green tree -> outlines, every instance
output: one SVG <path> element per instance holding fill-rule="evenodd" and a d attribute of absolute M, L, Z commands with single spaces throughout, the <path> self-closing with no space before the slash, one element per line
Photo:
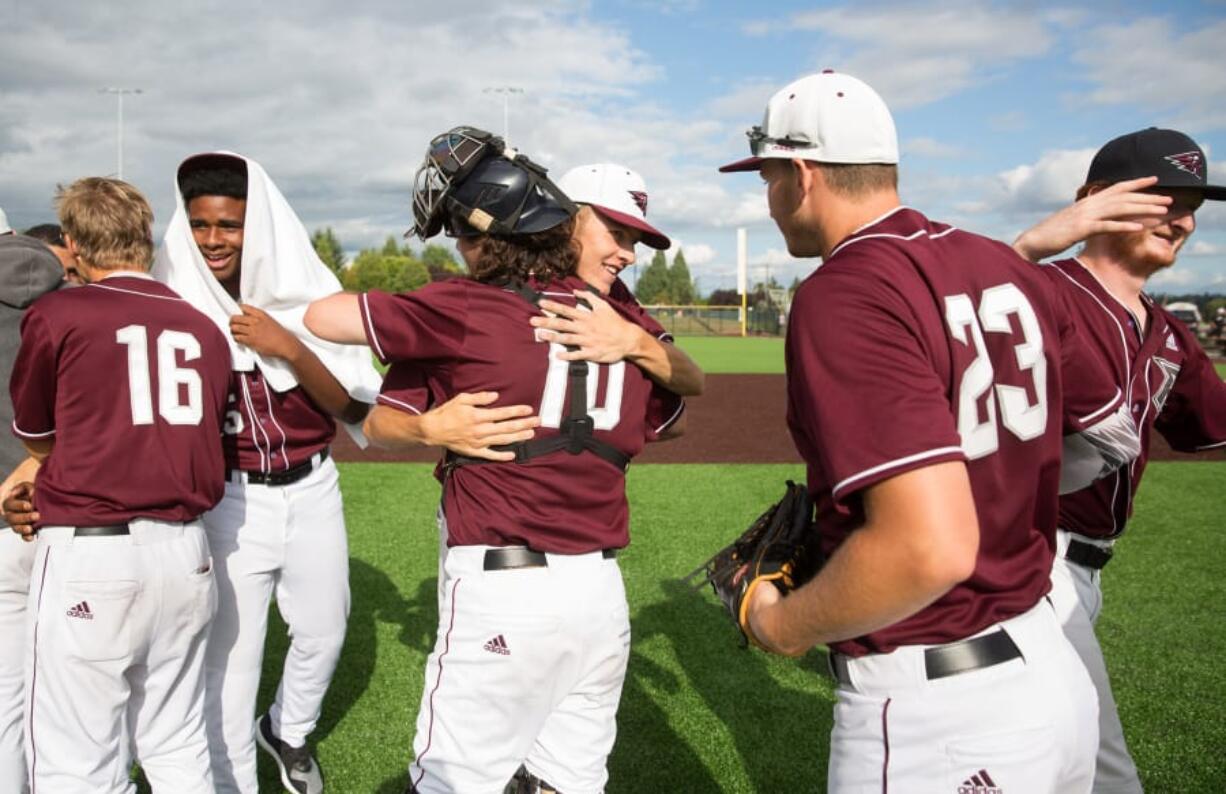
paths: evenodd
<path fill-rule="evenodd" d="M 419 288 L 429 282 L 430 278 L 425 265 L 415 258 L 399 254 L 387 255 L 382 250 L 366 249 L 359 253 L 344 274 L 343 285 L 347 290 L 364 292 L 373 289 L 378 289 L 390 292 L 404 292 Z"/>
<path fill-rule="evenodd" d="M 428 270 L 432 281 L 441 280 L 455 275 L 459 275 L 465 272 L 464 266 L 458 262 L 450 250 L 443 246 L 431 243 L 423 248 L 420 259 Z"/>
<path fill-rule="evenodd" d="M 650 264 L 639 277 L 636 287 L 636 296 L 641 304 L 656 304 L 669 303 L 671 299 L 670 276 L 666 259 L 663 251 L 657 251 Z"/>
<path fill-rule="evenodd" d="M 311 241 L 313 246 L 323 263 L 339 277 L 344 269 L 345 261 L 343 249 L 331 226 L 324 229 L 318 229 L 312 234 Z"/>
<path fill-rule="evenodd" d="M 678 249 L 674 257 L 672 265 L 668 272 L 671 302 L 677 305 L 691 305 L 695 303 L 695 291 L 692 278 L 682 250 Z"/>

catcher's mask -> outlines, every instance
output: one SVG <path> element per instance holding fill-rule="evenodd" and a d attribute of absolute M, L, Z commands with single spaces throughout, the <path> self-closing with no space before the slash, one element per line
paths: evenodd
<path fill-rule="evenodd" d="M 413 200 L 414 226 L 409 232 L 424 240 L 442 231 L 453 237 L 468 237 L 490 234 L 506 236 L 537 233 L 552 228 L 573 216 L 578 208 L 546 177 L 546 170 L 507 146 L 501 138 L 473 127 L 457 127 L 434 138 L 429 145 L 425 159 L 415 175 Z"/>

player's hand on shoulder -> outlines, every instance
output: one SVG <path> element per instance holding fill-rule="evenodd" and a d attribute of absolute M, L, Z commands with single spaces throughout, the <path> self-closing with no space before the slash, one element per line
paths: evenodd
<path fill-rule="evenodd" d="M 301 342 L 290 332 L 264 311 L 253 306 L 241 304 L 241 313 L 230 318 L 230 331 L 234 340 L 261 355 L 272 356 L 289 360 L 294 358 L 302 348 Z"/>
<path fill-rule="evenodd" d="M 546 299 L 540 302 L 540 308 L 550 315 L 533 317 L 530 321 L 534 328 L 540 329 L 539 336 L 547 341 L 577 347 L 576 351 L 566 351 L 558 357 L 564 360 L 584 360 L 600 363 L 614 363 L 630 357 L 637 349 L 646 333 L 643 329 L 624 318 L 602 297 L 583 291 L 575 291 L 575 295 L 590 304 L 590 310 Z"/>
<path fill-rule="evenodd" d="M 497 392 L 461 393 L 422 415 L 423 434 L 428 445 L 444 447 L 461 455 L 499 461 L 514 460 L 514 453 L 494 450 L 490 447 L 526 441 L 533 437 L 535 428 L 540 425 L 540 417 L 533 415 L 533 406 L 519 405 L 488 408 L 499 397 Z"/>
<path fill-rule="evenodd" d="M 1035 262 L 1061 252 L 1093 235 L 1109 233 L 1128 233 L 1141 231 L 1143 218 L 1164 216 L 1172 199 L 1168 196 L 1142 192 L 1157 182 L 1157 177 L 1145 177 L 1117 183 L 1089 195 L 1047 217 L 1021 234 L 1013 243 L 1013 249 L 1025 258 Z"/>
<path fill-rule="evenodd" d="M 22 536 L 24 540 L 30 541 L 34 539 L 35 531 L 32 525 L 39 520 L 40 516 L 34 509 L 32 501 L 34 490 L 34 482 L 23 481 L 16 484 L 3 498 L 2 507 L 5 520 L 16 533 Z"/>

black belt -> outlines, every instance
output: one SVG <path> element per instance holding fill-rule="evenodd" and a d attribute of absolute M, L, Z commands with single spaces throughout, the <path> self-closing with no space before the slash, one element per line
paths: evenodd
<path fill-rule="evenodd" d="M 520 547 L 504 547 L 489 549 L 485 552 L 483 566 L 484 571 L 495 571 L 526 568 L 548 567 L 546 554 L 538 551 Z M 602 557 L 606 559 L 612 559 L 616 557 L 617 549 L 602 549 Z"/>
<path fill-rule="evenodd" d="M 278 472 L 256 472 L 228 469 L 226 473 L 227 481 L 231 480 L 236 471 L 241 471 L 247 484 L 257 484 L 275 486 L 282 486 L 295 483 L 303 479 L 311 473 L 316 466 L 313 459 L 286 470 Z M 325 447 L 319 454 L 319 461 L 321 465 L 329 456 L 329 448 Z"/>
<path fill-rule="evenodd" d="M 1065 559 L 1082 566 L 1100 571 L 1112 559 L 1113 553 L 1112 549 L 1072 539 L 1071 538 L 1065 554 Z"/>
<path fill-rule="evenodd" d="M 98 526 L 79 526 L 74 529 L 74 537 L 102 537 L 125 536 L 130 534 L 129 524 L 124 523 L 122 524 L 117 524 Z"/>
<path fill-rule="evenodd" d="M 1022 654 L 1008 633 L 1003 628 L 989 634 L 941 646 L 926 649 L 924 653 L 927 680 L 933 680 L 989 667 L 1018 658 L 1022 658 Z M 848 659 L 845 655 L 831 652 L 829 662 L 832 674 L 839 683 L 848 686 L 853 686 L 848 668 Z"/>

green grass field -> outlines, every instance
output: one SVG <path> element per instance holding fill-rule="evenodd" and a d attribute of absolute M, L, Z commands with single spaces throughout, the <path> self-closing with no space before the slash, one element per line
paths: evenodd
<path fill-rule="evenodd" d="M 797 467 L 770 465 L 647 465 L 631 468 L 628 486 L 633 509 L 632 546 L 620 557 L 632 610 L 633 651 L 619 715 L 619 739 L 610 762 L 610 792 L 819 792 L 823 790 L 833 696 L 820 650 L 794 661 L 738 649 L 736 635 L 709 593 L 694 592 L 676 582 L 779 495 L 783 479 L 801 474 Z M 1148 791 L 1226 791 L 1226 667 L 1226 599 L 1221 582 L 1226 536 L 1221 530 L 1226 463 L 1161 463 L 1152 465 L 1138 500 L 1134 523 L 1106 575 L 1106 608 L 1099 626 L 1124 721 Z M 341 473 L 351 540 L 352 610 L 348 640 L 315 737 L 331 791 L 400 794 L 411 746 L 425 657 L 433 643 L 436 620 L 436 532 L 432 519 L 439 489 L 425 464 L 345 464 Z M 260 707 L 270 702 L 286 642 L 283 624 L 272 622 Z M 271 764 L 261 756 L 261 790 L 278 791 Z"/>
<path fill-rule="evenodd" d="M 784 370 L 784 339 L 780 337 L 684 337 L 677 338 L 677 344 L 691 356 L 707 373 L 714 374 L 782 374 Z"/>

